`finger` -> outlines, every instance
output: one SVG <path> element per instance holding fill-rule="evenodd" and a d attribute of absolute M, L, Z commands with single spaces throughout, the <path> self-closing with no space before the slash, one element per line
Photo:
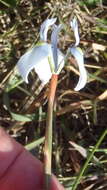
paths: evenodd
<path fill-rule="evenodd" d="M 44 183 L 43 167 L 40 161 L 33 156 L 27 151 L 18 143 L 13 139 L 6 134 L 4 130 L 0 128 L 0 189 L 3 190 L 25 190 L 23 189 L 30 190 L 36 190 L 34 189 L 40 190 L 44 189 L 43 186 Z M 59 183 L 57 179 L 56 179 L 54 175 L 52 178 L 51 190 L 62 190 L 64 189 Z"/>

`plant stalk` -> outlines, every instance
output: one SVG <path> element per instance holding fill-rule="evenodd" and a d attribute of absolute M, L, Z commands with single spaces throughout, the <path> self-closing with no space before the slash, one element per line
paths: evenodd
<path fill-rule="evenodd" d="M 50 189 L 51 179 L 51 168 L 52 152 L 52 134 L 53 118 L 53 112 L 54 102 L 56 89 L 57 85 L 58 75 L 54 74 L 53 74 L 51 79 L 49 91 L 48 104 L 47 118 L 46 123 L 46 131 L 45 138 L 44 155 L 44 164 L 45 180 L 45 190 L 49 190 Z"/>
<path fill-rule="evenodd" d="M 107 134 L 107 129 L 105 130 L 104 131 L 102 135 L 101 135 L 98 141 L 94 147 L 92 151 L 89 155 L 82 169 L 81 169 L 80 173 L 77 177 L 72 187 L 72 190 L 76 190 L 78 185 L 80 182 L 85 172 L 88 168 L 88 165 L 92 158 L 96 150 L 97 148 L 98 150 L 98 148 Z"/>

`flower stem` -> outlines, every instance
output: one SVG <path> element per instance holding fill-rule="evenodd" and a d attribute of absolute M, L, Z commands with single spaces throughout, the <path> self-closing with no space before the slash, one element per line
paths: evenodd
<path fill-rule="evenodd" d="M 47 119 L 46 124 L 46 131 L 45 138 L 44 155 L 44 163 L 45 179 L 45 190 L 49 190 L 50 189 L 51 177 L 51 167 L 52 151 L 52 130 L 53 116 L 53 112 L 54 102 L 56 89 L 57 85 L 58 75 L 54 74 L 53 74 L 51 79 L 49 92 L 48 103 Z"/>

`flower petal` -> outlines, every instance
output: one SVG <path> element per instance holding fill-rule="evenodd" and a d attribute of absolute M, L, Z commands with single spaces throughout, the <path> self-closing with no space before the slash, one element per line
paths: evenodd
<path fill-rule="evenodd" d="M 74 31 L 75 41 L 76 39 L 75 46 L 77 46 L 79 44 L 80 40 L 78 30 L 78 25 L 76 17 L 72 20 L 74 21 L 71 21 L 70 26 L 71 24 L 72 30 Z"/>
<path fill-rule="evenodd" d="M 47 39 L 47 34 L 49 27 L 55 23 L 57 18 L 52 18 L 50 19 L 46 19 L 41 26 L 40 31 L 40 39 L 41 41 L 45 41 L 46 43 Z"/>
<path fill-rule="evenodd" d="M 87 81 L 87 74 L 86 70 L 84 66 L 84 60 L 82 51 L 78 48 L 73 47 L 70 49 L 72 54 L 75 58 L 77 62 L 79 68 L 80 74 L 79 80 L 77 86 L 75 87 L 75 91 L 78 91 L 84 87 Z"/>
<path fill-rule="evenodd" d="M 64 66 L 65 62 L 65 58 L 64 60 L 65 57 L 63 53 L 58 49 L 57 51 L 58 57 L 58 67 L 56 72 L 55 73 L 55 74 L 59 74 Z"/>
<path fill-rule="evenodd" d="M 40 67 L 41 71 L 40 73 L 43 72 L 43 73 L 46 72 L 45 68 L 47 64 L 48 69 L 49 71 L 50 67 L 49 64 L 47 60 L 48 60 L 48 56 L 50 55 L 51 47 L 52 46 L 46 43 L 44 45 L 38 46 L 35 47 L 26 53 L 22 56 L 21 57 L 18 62 L 17 65 L 17 67 L 21 76 L 22 76 L 23 80 L 28 83 L 28 75 L 30 71 L 31 71 L 34 67 L 36 71 L 40 78 L 41 79 L 42 79 L 41 74 L 39 74 L 39 69 Z M 48 75 L 48 73 L 47 74 L 50 78 L 50 73 Z M 44 83 L 45 79 L 45 77 L 43 80 Z"/>
<path fill-rule="evenodd" d="M 52 74 L 49 63 L 48 58 L 49 57 L 46 57 L 40 61 L 39 64 L 38 64 L 34 67 L 37 74 L 38 74 L 40 81 L 41 79 L 42 85 L 44 85 L 49 82 L 50 78 L 51 78 Z"/>
<path fill-rule="evenodd" d="M 58 66 L 58 50 L 57 46 L 58 40 L 58 34 L 62 28 L 63 27 L 61 23 L 60 25 L 56 26 L 58 25 L 55 25 L 53 31 L 52 30 L 51 40 L 52 50 L 53 56 L 55 67 L 55 72 L 57 72 Z"/>

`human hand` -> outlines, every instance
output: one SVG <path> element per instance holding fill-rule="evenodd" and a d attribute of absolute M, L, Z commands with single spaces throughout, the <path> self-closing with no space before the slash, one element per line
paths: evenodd
<path fill-rule="evenodd" d="M 18 143 L 12 138 L 1 128 L 0 129 L 0 190 L 44 190 L 43 185 L 44 178 L 43 169 L 42 163 L 37 159 L 33 156 Z M 50 190 L 64 190 L 64 189 L 60 184 L 54 175 L 53 177 L 52 175 L 52 181 Z"/>

